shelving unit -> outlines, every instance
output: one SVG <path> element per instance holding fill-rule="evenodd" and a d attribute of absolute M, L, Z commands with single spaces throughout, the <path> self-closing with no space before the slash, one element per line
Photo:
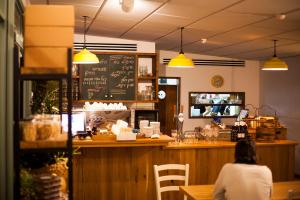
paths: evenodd
<path fill-rule="evenodd" d="M 150 76 L 139 76 L 138 74 L 138 80 L 152 80 L 157 78 L 153 76 L 152 75 Z"/>
<path fill-rule="evenodd" d="M 72 129 L 71 124 L 72 102 L 72 49 L 67 49 L 68 53 L 67 62 L 68 64 L 67 69 L 67 73 L 62 73 L 62 71 L 36 70 L 20 67 L 19 49 L 16 45 L 14 49 L 14 134 L 14 169 L 15 173 L 14 180 L 14 189 L 15 199 L 20 199 L 21 183 L 20 179 L 21 165 L 21 156 L 27 153 L 34 153 L 40 157 L 40 153 L 57 153 L 62 152 L 66 153 L 68 161 L 68 174 L 67 193 L 68 199 L 73 199 L 73 179 L 72 152 L 73 154 L 72 145 Z M 63 86 L 62 82 L 65 81 L 67 86 L 66 90 L 68 121 L 68 129 L 67 138 L 55 140 L 39 140 L 28 142 L 22 141 L 20 123 L 25 118 L 23 111 L 24 104 L 23 97 L 23 91 L 24 81 L 32 81 L 35 80 L 51 80 L 58 81 L 59 89 L 59 113 L 62 114 L 63 94 Z"/>
<path fill-rule="evenodd" d="M 158 90 L 158 67 L 157 55 L 155 54 L 147 53 L 149 54 L 143 53 L 145 54 L 137 54 L 137 96 L 136 100 L 137 102 L 146 103 L 154 103 L 158 102 L 157 96 Z"/>
<path fill-rule="evenodd" d="M 54 141 L 43 141 L 27 142 L 21 141 L 20 145 L 20 149 L 23 150 L 41 149 L 59 148 L 62 149 L 66 148 L 67 144 L 67 141 L 65 140 L 58 140 Z"/>

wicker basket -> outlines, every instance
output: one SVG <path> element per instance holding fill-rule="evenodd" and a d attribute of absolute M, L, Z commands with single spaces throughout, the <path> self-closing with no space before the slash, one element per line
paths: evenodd
<path fill-rule="evenodd" d="M 256 136 L 256 140 L 258 141 L 265 142 L 274 142 L 275 138 L 275 128 L 264 128 L 261 127 L 257 128 Z"/>

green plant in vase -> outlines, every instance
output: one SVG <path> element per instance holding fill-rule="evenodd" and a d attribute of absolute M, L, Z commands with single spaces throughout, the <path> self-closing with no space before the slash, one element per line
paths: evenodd
<path fill-rule="evenodd" d="M 32 93 L 33 93 L 31 101 L 31 110 L 32 114 L 39 114 L 43 113 L 50 114 L 55 114 L 59 112 L 58 107 L 58 85 L 57 81 L 46 81 L 40 80 L 38 81 L 34 81 L 32 85 Z"/>
<path fill-rule="evenodd" d="M 38 199 L 36 193 L 37 193 L 35 180 L 33 176 L 29 171 L 24 168 L 21 168 L 20 173 L 20 179 L 21 191 L 20 189 L 21 195 L 20 193 L 21 199 L 28 200 L 33 200 Z"/>

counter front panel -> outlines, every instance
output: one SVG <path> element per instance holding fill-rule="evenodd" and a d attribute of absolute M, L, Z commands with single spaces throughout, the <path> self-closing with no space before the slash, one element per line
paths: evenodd
<path fill-rule="evenodd" d="M 105 200 L 112 199 L 136 200 L 145 199 L 151 200 L 156 199 L 155 186 L 153 168 L 153 164 L 179 163 L 183 164 L 188 163 L 190 167 L 189 185 L 210 184 L 214 183 L 222 166 L 226 163 L 234 161 L 234 143 L 228 142 L 229 143 L 211 144 L 205 143 L 196 145 L 192 144 L 159 146 L 148 146 L 106 147 L 96 146 L 87 148 L 83 146 L 79 149 L 81 155 L 74 155 L 73 163 L 74 167 L 74 199 L 101 199 Z M 286 181 L 293 180 L 294 174 L 295 145 L 298 143 L 291 141 L 279 141 L 275 143 L 263 143 L 257 145 L 258 162 L 263 165 L 267 165 L 272 171 L 274 181 Z M 165 193 L 163 199 L 183 199 L 177 192 Z M 79 146 L 75 142 L 74 147 Z"/>

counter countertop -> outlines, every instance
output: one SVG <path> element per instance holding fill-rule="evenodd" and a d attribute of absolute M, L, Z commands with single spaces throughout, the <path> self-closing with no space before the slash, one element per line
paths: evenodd
<path fill-rule="evenodd" d="M 166 135 L 161 135 L 161 137 L 157 139 L 145 138 L 139 138 L 135 141 L 125 141 L 105 140 L 73 140 L 73 147 L 120 147 L 133 147 L 152 146 L 165 146 L 169 144 L 167 143 L 174 141 L 174 139 Z"/>
<path fill-rule="evenodd" d="M 230 148 L 234 147 L 236 143 L 235 142 L 227 141 L 216 141 L 212 142 L 204 141 L 198 141 L 197 143 L 189 144 L 182 143 L 176 144 L 169 144 L 164 148 L 167 149 L 183 149 L 202 148 L 223 148 L 225 147 Z M 288 140 L 276 140 L 273 142 L 256 142 L 256 145 L 259 146 L 266 146 L 285 145 L 297 145 L 298 143 L 299 142 Z"/>
<path fill-rule="evenodd" d="M 85 147 L 83 148 L 90 147 L 132 147 L 155 146 L 162 146 L 166 149 L 188 149 L 209 148 L 232 148 L 235 146 L 235 142 L 225 141 L 217 141 L 213 142 L 203 141 L 199 141 L 194 144 L 188 144 L 184 143 L 176 144 L 168 143 L 174 141 L 174 139 L 166 135 L 161 135 L 160 139 L 143 138 L 139 138 L 135 141 L 126 141 L 104 140 L 73 140 L 73 147 Z M 21 142 L 21 149 L 29 149 L 52 148 L 66 148 L 66 140 L 58 140 L 56 141 L 47 141 Z M 276 141 L 271 143 L 263 142 L 256 142 L 257 146 L 272 146 L 281 145 L 279 146 L 286 145 L 297 145 L 298 142 L 290 140 L 274 140 Z"/>

